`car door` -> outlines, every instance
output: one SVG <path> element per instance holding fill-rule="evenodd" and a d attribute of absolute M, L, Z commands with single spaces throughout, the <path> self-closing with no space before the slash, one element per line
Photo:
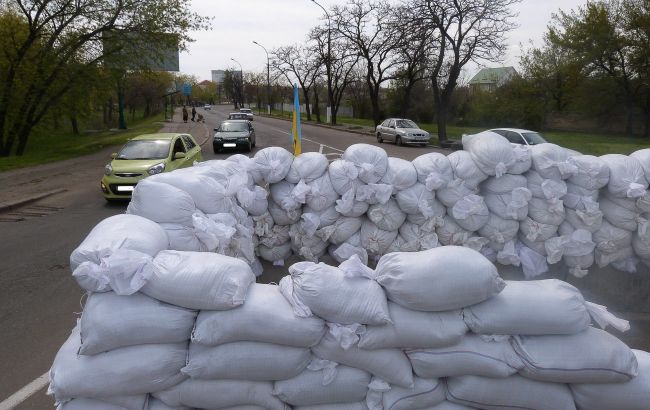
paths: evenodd
<path fill-rule="evenodd" d="M 188 161 L 187 150 L 181 136 L 177 136 L 173 141 L 171 157 L 170 157 L 168 170 L 171 171 L 188 166 Z M 174 156 L 178 153 L 184 153 L 186 154 L 185 158 L 175 159 L 174 160 Z M 189 165 L 193 164 L 189 161 Z"/>
<path fill-rule="evenodd" d="M 255 131 L 251 122 L 248 123 L 249 133 L 252 147 L 256 145 L 256 136 Z"/>
<path fill-rule="evenodd" d="M 192 164 L 196 161 L 202 161 L 201 148 L 195 142 L 190 135 L 183 135 L 182 138 L 185 144 L 187 151 L 187 156 L 189 160 Z"/>
<path fill-rule="evenodd" d="M 384 120 L 377 128 L 377 133 L 379 133 L 381 137 L 381 135 L 385 134 L 385 130 L 389 121 L 390 120 Z"/>
<path fill-rule="evenodd" d="M 396 123 L 394 119 L 390 119 L 392 120 L 389 120 L 388 126 L 386 130 L 387 139 L 392 142 L 395 142 L 396 131 L 395 127 Z"/>

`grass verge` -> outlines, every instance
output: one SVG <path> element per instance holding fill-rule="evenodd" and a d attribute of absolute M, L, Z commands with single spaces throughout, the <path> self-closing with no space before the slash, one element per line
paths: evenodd
<path fill-rule="evenodd" d="M 24 155 L 0 158 L 0 172 L 12 169 L 42 164 L 76 157 L 92 153 L 102 149 L 108 146 L 121 145 L 129 139 L 141 134 L 157 132 L 161 127 L 160 123 L 163 119 L 163 114 L 132 122 L 128 130 L 111 130 L 77 135 L 60 131 L 56 132 L 47 132 L 40 130 L 30 136 Z"/>

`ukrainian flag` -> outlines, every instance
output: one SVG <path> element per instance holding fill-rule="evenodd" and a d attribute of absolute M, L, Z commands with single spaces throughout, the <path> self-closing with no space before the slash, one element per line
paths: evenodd
<path fill-rule="evenodd" d="M 297 84 L 294 84 L 294 105 L 293 114 L 292 133 L 294 153 L 294 156 L 297 156 L 301 154 L 301 136 L 300 113 L 300 106 L 298 94 L 298 89 Z"/>

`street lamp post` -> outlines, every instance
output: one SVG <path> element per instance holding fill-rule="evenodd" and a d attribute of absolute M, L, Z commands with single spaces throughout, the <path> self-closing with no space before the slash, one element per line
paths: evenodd
<path fill-rule="evenodd" d="M 329 14 L 325 8 L 315 0 L 310 0 L 315 4 L 321 8 L 324 12 L 328 20 L 328 27 L 327 50 L 327 54 L 325 63 L 326 67 L 328 94 L 327 121 L 329 123 L 331 122 L 332 100 L 332 92 L 331 69 L 331 19 Z"/>
<path fill-rule="evenodd" d="M 243 106 L 243 70 L 242 66 L 236 59 L 232 58 L 231 58 L 231 60 L 237 63 L 240 67 L 240 90 L 239 96 L 242 101 L 240 101 L 242 108 Z"/>
<path fill-rule="evenodd" d="M 263 48 L 267 56 L 267 112 L 270 116 L 271 113 L 270 94 L 270 61 L 268 52 L 266 48 L 254 40 L 253 43 Z"/>

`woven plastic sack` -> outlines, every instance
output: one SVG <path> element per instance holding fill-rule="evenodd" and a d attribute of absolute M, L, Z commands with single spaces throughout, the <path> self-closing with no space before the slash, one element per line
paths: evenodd
<path fill-rule="evenodd" d="M 528 204 L 532 197 L 530 191 L 526 188 L 515 188 L 511 193 L 499 194 L 494 194 L 490 193 L 484 194 L 484 200 L 490 212 L 494 213 L 504 219 L 516 220 L 520 221 L 525 219 L 528 214 Z"/>
<path fill-rule="evenodd" d="M 79 328 L 74 328 L 72 332 L 57 354 L 49 373 L 50 381 L 48 393 L 54 396 L 58 403 L 77 397 L 90 398 L 146 394 L 148 392 L 161 390 L 177 384 L 185 378 L 179 371 L 184 364 L 187 356 L 187 343 L 167 344 L 151 344 L 126 347 L 93 356 L 77 355 L 80 345 Z"/>
<path fill-rule="evenodd" d="M 528 179 L 522 175 L 516 175 L 504 174 L 501 178 L 491 177 L 488 178 L 480 184 L 481 191 L 486 193 L 501 194 L 511 193 L 515 188 L 526 188 L 528 184 Z"/>
<path fill-rule="evenodd" d="M 443 154 L 435 152 L 424 154 L 415 158 L 412 163 L 416 170 L 418 182 L 424 184 L 427 189 L 432 191 L 444 188 L 454 177 L 452 168 L 448 158 Z"/>
<path fill-rule="evenodd" d="M 405 243 L 410 243 L 414 244 L 413 251 L 427 250 L 439 246 L 437 233 L 433 232 L 429 232 L 423 229 L 421 225 L 409 222 L 405 222 L 399 229 L 400 234 L 399 234 Z M 407 251 L 405 250 L 397 250 L 400 251 Z"/>
<path fill-rule="evenodd" d="M 640 217 L 640 213 L 636 209 L 631 210 L 614 202 L 606 196 L 600 197 L 600 209 L 603 213 L 603 217 L 611 224 L 620 228 L 633 232 L 639 228 L 639 222 L 642 222 L 647 225 L 646 221 Z"/>
<path fill-rule="evenodd" d="M 369 204 L 385 204 L 391 197 L 393 190 L 393 186 L 381 183 L 374 184 L 370 184 L 364 184 L 357 187 L 356 192 L 355 199 L 358 201 L 365 202 Z"/>
<path fill-rule="evenodd" d="M 458 404 L 449 401 L 445 401 L 435 406 L 429 407 L 422 410 L 473 410 L 477 408 L 473 407 L 470 407 Z"/>
<path fill-rule="evenodd" d="M 161 302 L 139 293 L 127 296 L 119 296 L 112 292 L 91 294 L 86 303 L 79 324 L 80 328 L 81 342 L 79 353 L 85 355 L 93 355 L 126 346 L 154 343 L 175 343 L 189 340 L 196 316 L 196 312 Z"/>
<path fill-rule="evenodd" d="M 368 218 L 379 228 L 388 231 L 397 231 L 406 219 L 406 215 L 400 208 L 394 199 L 390 199 L 386 204 L 382 205 L 381 204 L 371 205 L 368 210 L 367 214 Z"/>
<path fill-rule="evenodd" d="M 248 170 L 256 168 L 253 166 L 244 164 L 240 161 L 218 160 L 210 160 L 196 163 L 193 167 L 174 171 L 177 172 L 183 172 L 198 173 L 209 176 L 215 180 L 225 188 L 226 195 L 233 196 L 241 189 L 247 187 L 252 188 L 255 181 L 250 178 L 255 174 L 249 174 Z"/>
<path fill-rule="evenodd" d="M 567 193 L 567 183 L 561 180 L 547 179 L 543 178 L 538 172 L 531 170 L 525 174 L 527 181 L 527 186 L 534 197 L 550 200 L 555 200 L 563 198 Z"/>
<path fill-rule="evenodd" d="M 328 171 L 333 188 L 340 196 L 352 190 L 353 196 L 358 186 L 364 183 L 358 179 L 359 171 L 353 162 L 338 159 L 329 164 Z"/>
<path fill-rule="evenodd" d="M 211 347 L 205 346 L 194 343 L 190 344 L 189 354 L 186 366 L 181 369 L 182 373 L 194 379 L 228 379 L 262 381 L 282 380 L 294 377 L 305 369 L 311 360 L 310 349 L 257 342 L 234 342 Z"/>
<path fill-rule="evenodd" d="M 258 255 L 264 260 L 272 263 L 277 266 L 284 266 L 284 261 L 290 257 L 292 252 L 292 247 L 290 242 L 285 242 L 287 243 L 271 246 L 273 247 L 268 247 L 262 244 L 259 244 L 256 249 Z"/>
<path fill-rule="evenodd" d="M 197 235 L 195 229 L 178 224 L 171 224 L 164 223 L 159 224 L 165 231 L 169 240 L 169 244 L 167 249 L 172 250 L 183 251 L 208 252 L 208 247 Z"/>
<path fill-rule="evenodd" d="M 468 195 L 478 194 L 478 188 L 468 186 L 464 180 L 457 178 L 452 180 L 443 188 L 436 191 L 436 199 L 447 207 L 452 207 L 463 198 Z M 459 153 L 464 151 L 455 151 Z"/>
<path fill-rule="evenodd" d="M 195 252 L 161 251 L 154 260 L 154 274 L 141 290 L 146 295 L 165 302 L 191 309 L 221 310 L 230 309 L 243 304 L 248 288 L 256 279 L 248 264 L 238 259 L 213 253 Z"/>
<path fill-rule="evenodd" d="M 339 197 L 338 193 L 334 189 L 331 183 L 329 175 L 325 172 L 322 176 L 307 184 L 309 188 L 306 198 L 306 204 L 312 209 L 316 211 L 322 211 L 334 205 Z"/>
<path fill-rule="evenodd" d="M 150 396 L 147 401 L 147 405 L 146 410 L 193 410 L 189 407 L 185 406 L 169 406 L 160 400 L 152 396 Z M 257 410 L 255 409 L 248 409 L 251 410 Z"/>
<path fill-rule="evenodd" d="M 501 218 L 495 214 L 490 213 L 487 223 L 477 231 L 480 235 L 490 240 L 490 247 L 497 251 L 502 250 L 505 243 L 509 242 L 516 238 L 518 233 L 520 224 L 516 221 Z"/>
<path fill-rule="evenodd" d="M 299 225 L 292 225 L 290 229 L 291 243 L 291 250 L 297 255 L 308 261 L 314 262 L 318 262 L 319 258 L 325 254 L 327 249 L 328 244 L 326 240 L 322 239 L 322 237 L 317 235 L 311 235 L 303 231 L 302 230 Z"/>
<path fill-rule="evenodd" d="M 363 349 L 392 348 L 424 348 L 453 345 L 459 342 L 468 330 L 464 322 L 460 311 L 434 312 L 424 312 L 409 310 L 395 303 L 389 302 L 388 306 L 393 323 L 381 326 L 366 326 L 359 336 L 359 347 Z"/>
<path fill-rule="evenodd" d="M 267 183 L 276 183 L 282 180 L 287 176 L 294 158 L 293 154 L 281 147 L 268 147 L 258 151 L 254 156 L 254 160 L 262 180 Z"/>
<path fill-rule="evenodd" d="M 306 205 L 303 209 L 301 217 L 301 226 L 304 231 L 313 234 L 319 229 L 333 224 L 338 220 L 341 215 L 340 213 L 336 211 L 335 206 L 332 206 L 323 210 L 317 211 Z"/>
<path fill-rule="evenodd" d="M 388 157 L 388 165 L 386 173 L 381 179 L 380 183 L 391 185 L 394 193 L 407 188 L 418 182 L 418 174 L 412 162 L 400 158 L 392 157 Z"/>
<path fill-rule="evenodd" d="M 322 176 L 327 171 L 329 164 L 326 156 L 321 153 L 315 152 L 305 152 L 295 157 L 285 178 L 288 182 L 297 184 L 302 180 L 307 183 L 308 183 Z"/>
<path fill-rule="evenodd" d="M 576 210 L 569 208 L 565 208 L 565 222 L 569 223 L 574 229 L 583 229 L 588 231 L 594 233 L 601 228 L 603 220 L 603 213 L 600 211 L 598 203 L 594 203 L 595 206 L 587 210 Z"/>
<path fill-rule="evenodd" d="M 487 223 L 489 218 L 489 211 L 482 197 L 477 195 L 468 195 L 456 203 L 451 210 L 451 214 L 459 225 L 463 228 L 469 231 L 477 231 Z"/>
<path fill-rule="evenodd" d="M 308 347 L 316 344 L 324 334 L 325 328 L 323 320 L 316 317 L 303 318 L 295 316 L 291 307 L 276 285 L 252 284 L 249 289 L 245 304 L 235 309 L 224 311 L 210 311 L 204 310 L 199 313 L 192 335 L 192 342 L 207 345 L 217 345 L 227 343 L 243 341 L 251 341 L 298 347 Z M 270 328 L 266 325 L 270 323 L 274 325 Z"/>
<path fill-rule="evenodd" d="M 556 410 L 575 410 L 575 406 L 571 392 L 567 386 L 563 384 L 542 382 L 527 379 L 516 374 L 507 378 L 495 378 L 471 376 L 454 377 L 447 380 L 447 399 L 455 403 L 480 408 Z"/>
<path fill-rule="evenodd" d="M 274 201 L 270 199 L 268 210 L 273 219 L 274 223 L 278 225 L 290 225 L 294 224 L 300 220 L 301 212 L 298 210 L 287 211 L 283 209 Z"/>
<path fill-rule="evenodd" d="M 319 230 L 316 234 L 322 239 L 336 245 L 342 244 L 354 235 L 359 232 L 362 224 L 362 219 L 349 217 L 340 217 L 333 224 Z"/>
<path fill-rule="evenodd" d="M 389 299 L 409 309 L 427 311 L 439 311 L 456 309 L 478 303 L 500 292 L 506 284 L 499 276 L 494 265 L 481 254 L 471 249 L 455 246 L 447 246 L 414 253 L 393 253 L 383 256 L 380 260 L 375 271 L 377 281 L 385 289 Z"/>
<path fill-rule="evenodd" d="M 595 190 L 584 188 L 570 182 L 566 184 L 567 186 L 567 191 L 566 195 L 562 198 L 565 206 L 574 209 L 584 209 L 587 203 L 597 203 L 599 198 L 599 190 Z"/>
<path fill-rule="evenodd" d="M 447 156 L 452 168 L 454 176 L 454 179 L 461 179 L 467 187 L 471 189 L 476 189 L 481 182 L 488 178 L 488 175 L 481 171 L 472 158 L 468 151 L 459 150 L 453 152 Z"/>
<path fill-rule="evenodd" d="M 364 264 L 368 264 L 368 254 L 361 244 L 360 232 L 358 232 L 340 245 L 330 245 L 328 248 L 328 252 L 336 261 L 340 263 L 348 259 L 354 255 L 357 255 Z"/>
<path fill-rule="evenodd" d="M 74 399 L 58 406 L 57 405 L 57 410 L 85 410 L 89 409 L 98 410 L 128 410 L 135 409 L 139 410 L 144 409 L 149 409 L 149 406 L 145 407 L 146 395 L 141 395 L 142 401 L 137 407 L 128 407 L 99 400 L 82 398 Z"/>
<path fill-rule="evenodd" d="M 449 216 L 445 216 L 436 228 L 436 231 L 440 244 L 447 246 L 453 245 L 462 246 L 468 241 L 472 234 L 472 233 L 464 229 L 457 224 L 453 218 Z"/>
<path fill-rule="evenodd" d="M 384 349 L 366 350 L 360 349 L 356 346 L 352 346 L 345 350 L 332 334 L 328 332 L 321 340 L 320 343 L 312 348 L 313 354 L 319 358 L 332 361 L 356 368 L 364 370 L 385 381 L 392 384 L 403 387 L 410 387 L 413 383 L 413 376 L 410 364 L 405 354 L 400 349 Z"/>
<path fill-rule="evenodd" d="M 636 255 L 641 259 L 650 260 L 650 236 L 646 235 L 647 236 L 641 236 L 637 233 L 634 233 L 632 240 L 632 246 L 634 250 Z"/>
<path fill-rule="evenodd" d="M 255 186 L 251 189 L 242 188 L 236 195 L 237 200 L 242 208 L 247 211 L 250 215 L 259 216 L 267 212 L 268 206 L 268 192 L 263 188 L 259 186 Z"/>
<path fill-rule="evenodd" d="M 365 183 L 376 183 L 380 181 L 387 171 L 388 163 L 388 157 L 385 151 L 381 148 L 367 144 L 355 144 L 348 147 L 342 155 L 342 159 L 354 163 L 358 170 L 358 178 Z"/>
<path fill-rule="evenodd" d="M 437 405 L 445 401 L 445 389 L 443 380 L 431 379 L 424 379 L 416 377 L 414 380 L 414 387 L 409 389 L 395 386 L 383 394 L 383 409 L 400 410 L 425 409 Z"/>
<path fill-rule="evenodd" d="M 501 177 L 507 172 L 508 168 L 515 163 L 515 159 L 513 147 L 506 138 L 496 133 L 489 131 L 485 131 L 480 133 L 472 135 L 463 135 L 462 140 L 464 150 L 469 152 L 477 167 L 484 173 L 491 176 Z"/>
<path fill-rule="evenodd" d="M 367 202 L 360 201 L 355 198 L 355 191 L 351 190 L 343 194 L 341 198 L 336 200 L 335 210 L 344 216 L 351 217 L 360 217 L 368 211 L 369 205 Z"/>
<path fill-rule="evenodd" d="M 305 203 L 307 194 L 310 189 L 303 183 L 298 186 L 285 180 L 270 185 L 270 198 L 283 209 L 287 211 L 290 211 L 298 209 Z"/>
<path fill-rule="evenodd" d="M 605 187 L 609 181 L 609 168 L 603 160 L 597 157 L 590 155 L 579 155 L 577 156 L 571 157 L 566 161 L 570 164 L 574 165 L 576 169 L 568 181 L 583 188 L 595 190 Z"/>
<path fill-rule="evenodd" d="M 539 223 L 558 226 L 565 220 L 565 212 L 563 204 L 561 200 L 555 202 L 543 199 L 533 197 L 528 203 L 528 214 L 529 218 Z"/>
<path fill-rule="evenodd" d="M 493 377 L 506 377 L 516 373 L 523 366 L 517 355 L 507 340 L 491 341 L 484 340 L 478 335 L 468 334 L 456 345 L 434 348 L 406 350 L 416 375 L 425 378 L 434 378 L 470 375 Z"/>
<path fill-rule="evenodd" d="M 601 384 L 574 384 L 570 385 L 577 407 L 583 409 L 591 409 L 614 410 L 622 409 L 631 410 L 645 410 L 650 402 L 650 369 L 650 353 L 639 350 L 632 350 L 638 362 L 638 375 L 630 381 L 621 383 Z"/>
<path fill-rule="evenodd" d="M 617 383 L 629 381 L 638 374 L 637 361 L 630 348 L 618 339 L 605 331 L 589 327 L 585 331 L 572 335 L 515 336 L 512 341 L 513 347 L 525 365 L 520 371 L 521 375 L 535 380 L 562 383 Z"/>
<path fill-rule="evenodd" d="M 275 382 L 273 393 L 284 402 L 293 406 L 301 406 L 336 403 L 358 402 L 365 399 L 371 378 L 368 372 L 358 369 L 318 359 L 314 359 L 307 369 L 293 378 Z"/>
<path fill-rule="evenodd" d="M 572 156 L 576 156 L 570 150 L 551 143 L 544 143 L 531 146 L 532 160 L 532 168 L 540 174 L 543 178 L 548 179 L 560 180 L 569 178 L 574 173 L 576 169 L 575 165 L 570 164 L 566 161 Z"/>
<path fill-rule="evenodd" d="M 141 216 L 159 223 L 176 223 L 188 226 L 192 226 L 192 216 L 196 211 L 196 206 L 193 199 L 187 192 L 166 183 L 156 182 L 147 178 L 139 182 L 134 191 L 126 212 L 129 214 Z"/>
<path fill-rule="evenodd" d="M 397 192 L 396 199 L 399 206 L 406 214 L 413 214 L 420 213 L 428 217 L 434 216 L 435 210 L 435 204 L 434 206 L 435 197 L 434 193 L 426 189 L 424 185 L 420 183 L 417 183 L 410 188 Z"/>
<path fill-rule="evenodd" d="M 237 406 L 247 406 L 244 408 L 252 408 L 258 406 L 270 410 L 285 410 L 286 406 L 272 394 L 273 384 L 269 382 L 234 380 L 207 380 L 189 379 L 166 390 L 155 393 L 154 396 L 170 406 L 186 406 L 200 408 L 225 408 Z"/>
<path fill-rule="evenodd" d="M 607 190 L 611 195 L 622 198 L 638 198 L 645 195 L 648 186 L 648 182 L 645 177 L 645 173 L 644 168 L 640 161 L 634 157 L 617 154 L 609 154 L 599 157 L 608 166 L 610 173 L 610 178 L 607 186 Z"/>
<path fill-rule="evenodd" d="M 380 325 L 390 323 L 390 318 L 385 295 L 381 287 L 376 281 L 362 277 L 348 277 L 341 269 L 321 263 L 317 264 L 310 262 L 298 262 L 289 268 L 290 276 L 285 276 L 280 282 L 280 289 L 282 293 L 292 306 L 295 314 L 301 317 L 307 317 L 313 314 L 331 322 L 346 324 L 351 324 L 355 323 Z"/>
<path fill-rule="evenodd" d="M 515 160 L 507 169 L 508 174 L 523 174 L 529 171 L 532 165 L 532 153 L 529 146 L 525 145 L 515 145 L 513 148 L 513 152 Z"/>
<path fill-rule="evenodd" d="M 227 194 L 225 187 L 209 176 L 193 173 L 174 171 L 151 176 L 148 180 L 159 183 L 165 183 L 176 187 L 188 193 L 192 198 L 197 208 L 206 213 L 211 213 L 228 212 L 231 201 Z"/>
<path fill-rule="evenodd" d="M 361 242 L 363 247 L 368 251 L 369 255 L 378 256 L 383 255 L 394 241 L 398 234 L 398 231 L 388 231 L 380 229 L 371 221 L 366 219 L 362 224 L 361 229 Z"/>
<path fill-rule="evenodd" d="M 295 410 L 369 410 L 366 404 L 364 400 L 364 402 L 340 403 L 331 403 L 319 405 L 305 406 L 296 406 L 292 408 Z"/>

